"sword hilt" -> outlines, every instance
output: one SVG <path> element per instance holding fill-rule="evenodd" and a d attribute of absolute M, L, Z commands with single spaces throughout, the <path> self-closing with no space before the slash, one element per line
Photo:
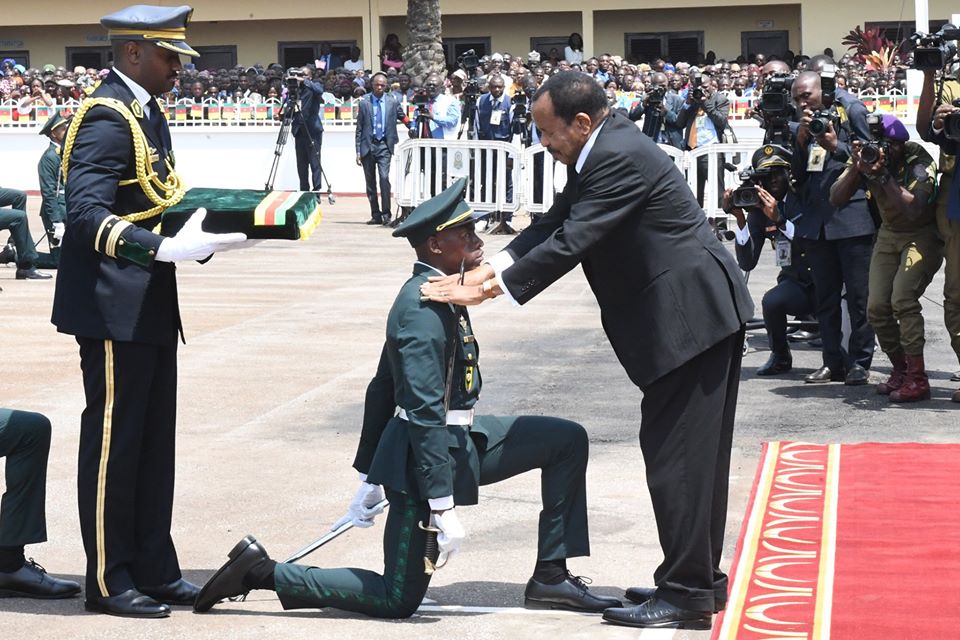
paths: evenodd
<path fill-rule="evenodd" d="M 439 529 L 431 526 L 426 526 L 422 523 L 418 523 L 419 528 L 426 532 L 426 538 L 424 550 L 424 573 L 427 575 L 432 575 L 438 567 L 437 563 L 440 553 L 438 542 L 438 537 Z"/>

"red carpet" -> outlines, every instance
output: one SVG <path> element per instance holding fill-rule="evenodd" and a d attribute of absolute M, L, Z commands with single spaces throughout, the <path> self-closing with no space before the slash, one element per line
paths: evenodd
<path fill-rule="evenodd" d="M 712 639 L 799 640 L 946 640 L 960 637 L 960 445 L 884 444 L 819 445 L 804 443 L 773 442 L 765 445 L 733 563 L 728 609 L 715 620 Z"/>

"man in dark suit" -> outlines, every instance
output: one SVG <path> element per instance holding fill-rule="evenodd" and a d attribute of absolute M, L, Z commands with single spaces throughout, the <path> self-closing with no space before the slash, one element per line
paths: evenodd
<path fill-rule="evenodd" d="M 488 79 L 488 92 L 481 95 L 477 102 L 477 139 L 511 142 L 512 138 L 511 98 L 504 94 L 505 84 L 502 76 L 494 75 Z M 480 176 L 481 188 L 486 192 L 488 188 L 495 194 L 498 168 L 497 158 L 494 156 L 491 169 L 492 179 L 488 186 L 486 181 L 487 171 L 486 157 L 482 158 L 480 165 Z M 512 218 L 512 212 L 495 212 L 495 217 L 498 223 L 491 233 L 500 234 L 511 234 L 516 233 L 510 225 Z M 513 201 L 512 163 L 508 161 L 505 171 L 506 175 L 506 200 Z"/>
<path fill-rule="evenodd" d="M 729 100 L 723 93 L 718 91 L 716 81 L 707 76 L 699 76 L 701 85 L 691 86 L 687 94 L 686 101 L 677 118 L 677 125 L 685 129 L 685 148 L 691 150 L 722 142 L 723 134 L 728 125 L 729 109 Z M 709 165 L 708 155 L 697 157 L 697 201 L 704 207 L 704 194 Z M 723 192 L 723 163 L 722 158 L 717 163 L 718 194 Z"/>
<path fill-rule="evenodd" d="M 656 589 L 632 588 L 627 597 L 643 604 L 636 608 L 607 610 L 604 620 L 639 627 L 711 628 L 711 613 L 725 606 L 727 577 L 719 568 L 726 517 L 729 464 L 743 341 L 743 325 L 753 314 L 753 304 L 733 257 L 717 240 L 682 176 L 671 160 L 627 118 L 608 111 L 604 90 L 590 78 L 577 72 L 561 72 L 551 77 L 536 93 L 532 109 L 542 143 L 556 159 L 568 165 L 567 185 L 548 212 L 487 263 L 467 274 L 461 286 L 455 277 L 441 279 L 422 288 L 431 299 L 473 305 L 502 293 L 523 305 L 580 263 L 600 305 L 603 328 L 629 377 L 643 392 L 640 440 L 664 560 L 654 575 Z"/>
<path fill-rule="evenodd" d="M 81 419 L 78 472 L 80 527 L 87 559 L 86 610 L 126 617 L 166 617 L 170 612 L 168 605 L 191 605 L 199 589 L 183 579 L 170 532 L 174 489 L 177 337 L 181 329 L 173 262 L 208 258 L 214 251 L 235 248 L 247 238 L 242 234 L 213 234 L 202 231 L 204 211 L 200 209 L 174 238 L 153 233 L 163 211 L 183 198 L 183 186 L 175 172 L 170 133 L 155 97 L 171 89 L 181 67 L 179 55 L 198 55 L 184 40 L 191 7 L 133 6 L 101 19 L 112 41 L 114 68 L 74 117 L 63 151 L 67 222 L 51 318 L 59 331 L 77 337 L 86 403 Z"/>
<path fill-rule="evenodd" d="M 685 144 L 684 127 L 678 123 L 678 118 L 685 105 L 684 99 L 674 92 L 668 90 L 668 80 L 665 74 L 658 72 L 651 75 L 651 89 L 640 103 L 633 108 L 629 115 L 630 119 L 636 122 L 643 118 L 643 131 L 655 132 L 656 127 L 652 126 L 651 120 L 656 117 L 661 120 L 656 142 L 669 145 L 682 150 Z M 653 90 L 663 91 L 662 99 L 654 101 L 650 99 Z"/>
<path fill-rule="evenodd" d="M 355 140 L 358 166 L 363 166 L 367 196 L 371 209 L 371 218 L 367 224 L 388 224 L 391 220 L 391 203 L 390 164 L 394 148 L 398 141 L 396 121 L 409 122 L 403 108 L 393 94 L 386 92 L 387 80 L 385 73 L 377 72 L 370 79 L 371 92 L 360 101 L 356 124 Z M 379 179 L 380 198 L 377 197 L 378 173 Z"/>
<path fill-rule="evenodd" d="M 323 134 L 323 125 L 318 112 L 323 101 L 324 84 L 313 80 L 313 68 L 308 65 L 300 69 L 298 74 L 294 74 L 299 86 L 299 109 L 294 114 L 292 124 L 299 181 L 299 190 L 304 191 L 319 191 L 321 186 L 321 164 L 320 160 Z"/>
<path fill-rule="evenodd" d="M 477 504 L 479 488 L 537 468 L 541 471 L 543 509 L 540 516 L 537 563 L 525 591 L 525 607 L 537 609 L 562 609 L 598 613 L 621 602 L 594 594 L 567 570 L 566 558 L 589 555 L 585 485 L 588 441 L 581 425 L 549 416 L 494 417 L 473 415 L 481 387 L 478 346 L 465 308 L 421 299 L 420 288 L 431 274 L 441 275 L 480 265 L 483 243 L 476 234 L 472 211 L 464 200 L 466 180 L 462 179 L 416 209 L 396 229 L 392 235 L 407 238 L 418 254 L 413 273 L 398 293 L 387 319 L 386 339 L 376 374 L 368 386 L 360 440 L 353 466 L 360 474 L 360 488 L 347 514 L 334 527 L 350 522 L 362 527 L 371 526 L 385 491 L 390 507 L 384 532 L 384 574 L 354 568 L 320 568 L 272 561 L 252 536 L 245 537 L 229 555 L 230 560 L 205 584 L 194 609 L 207 612 L 217 601 L 256 588 L 276 591 L 285 609 L 331 607 L 382 618 L 407 618 L 417 610 L 429 585 L 433 567 L 424 568 L 427 532 L 416 523 L 429 523 L 436 528 L 440 567 L 457 552 L 465 534 L 457 515 L 463 506 Z"/>
<path fill-rule="evenodd" d="M 324 73 L 334 71 L 342 67 L 342 62 L 339 56 L 332 52 L 332 48 L 329 42 L 323 42 L 320 46 L 320 55 L 317 61 L 317 68 Z"/>
<path fill-rule="evenodd" d="M 823 346 L 823 367 L 805 377 L 807 383 L 844 382 L 849 385 L 868 384 L 876 336 L 866 318 L 870 261 L 876 228 L 864 189 L 858 189 L 846 204 L 836 208 L 830 204 L 830 189 L 847 166 L 853 141 L 858 138 L 857 131 L 866 130 L 866 108 L 860 101 L 834 104 L 838 118 L 819 136 L 812 135 L 809 128 L 813 113 L 825 107 L 820 75 L 809 70 L 797 76 L 792 87 L 793 98 L 802 114 L 795 141 L 795 175 L 799 184 L 801 214 L 795 219 L 796 235 L 810 262 L 817 296 L 817 314 Z M 851 329 L 847 350 L 842 347 L 842 330 L 841 295 L 844 288 Z"/>

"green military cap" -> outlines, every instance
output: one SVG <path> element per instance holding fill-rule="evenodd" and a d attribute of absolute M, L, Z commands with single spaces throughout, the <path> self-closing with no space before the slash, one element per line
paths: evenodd
<path fill-rule="evenodd" d="M 792 153 L 787 149 L 781 146 L 772 144 L 768 144 L 761 147 L 753 154 L 751 162 L 753 169 L 759 169 L 781 167 L 791 168 Z"/>
<path fill-rule="evenodd" d="M 416 207 L 393 232 L 393 237 L 406 237 L 413 247 L 417 247 L 439 231 L 473 222 L 476 218 L 472 209 L 464 200 L 467 184 L 467 178 L 460 178 L 444 191 Z"/>
<path fill-rule="evenodd" d="M 59 113 L 55 112 L 46 122 L 39 132 L 40 135 L 48 136 L 49 137 L 56 128 L 69 124 L 73 116 L 71 116 L 64 118 Z"/>
<path fill-rule="evenodd" d="M 186 28 L 194 9 L 188 6 L 168 7 L 145 5 L 133 5 L 101 18 L 101 25 L 108 29 L 108 38 L 114 41 L 139 40 L 151 42 L 159 46 L 183 55 L 197 57 L 201 55 L 186 43 Z"/>

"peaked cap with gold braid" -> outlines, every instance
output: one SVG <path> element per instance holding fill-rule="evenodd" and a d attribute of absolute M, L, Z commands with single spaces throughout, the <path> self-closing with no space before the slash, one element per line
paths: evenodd
<path fill-rule="evenodd" d="M 108 38 L 112 41 L 122 41 L 135 40 L 152 42 L 158 46 L 186 56 L 197 57 L 201 55 L 186 43 L 186 28 L 193 12 L 190 6 L 167 7 L 147 5 L 133 5 L 101 18 L 101 25 L 108 29 Z"/>

